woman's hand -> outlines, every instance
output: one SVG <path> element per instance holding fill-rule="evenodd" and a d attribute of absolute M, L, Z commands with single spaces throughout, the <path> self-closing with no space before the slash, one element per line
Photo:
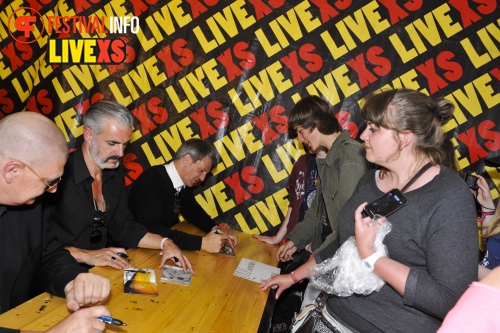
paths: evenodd
<path fill-rule="evenodd" d="M 362 213 L 364 208 L 367 204 L 367 201 L 358 207 L 355 212 L 355 224 L 354 229 L 357 247 L 360 258 L 364 259 L 368 257 L 372 254 L 376 252 L 374 245 L 376 237 L 377 231 L 382 223 L 387 219 L 385 217 L 381 217 L 372 221 L 372 218 L 368 217 L 363 218 Z"/>
<path fill-rule="evenodd" d="M 482 207 L 487 209 L 490 208 L 489 210 L 494 210 L 495 206 L 491 195 L 489 187 L 485 179 L 480 175 L 475 175 L 478 179 L 477 184 L 479 188 L 478 187 L 477 194 L 477 200 L 480 204 Z"/>
<path fill-rule="evenodd" d="M 268 289 L 270 287 L 274 289 L 278 288 L 278 289 L 276 293 L 276 299 L 278 299 L 282 292 L 294 284 L 294 282 L 290 274 L 287 274 L 283 275 L 277 275 L 266 281 L 259 286 L 260 289 L 264 291 Z"/>

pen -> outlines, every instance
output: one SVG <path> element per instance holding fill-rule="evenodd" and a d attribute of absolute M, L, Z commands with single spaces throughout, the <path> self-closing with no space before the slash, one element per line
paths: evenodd
<path fill-rule="evenodd" d="M 107 316 L 101 316 L 97 318 L 97 319 L 105 323 L 117 326 L 125 326 L 127 325 L 120 320 Z"/>

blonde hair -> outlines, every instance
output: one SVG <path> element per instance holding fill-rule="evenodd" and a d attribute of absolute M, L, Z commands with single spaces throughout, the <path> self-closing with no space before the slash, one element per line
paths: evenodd
<path fill-rule="evenodd" d="M 495 213 L 492 219 L 487 228 L 483 233 L 483 238 L 487 238 L 498 235 L 500 234 L 500 202 L 497 206 Z"/>

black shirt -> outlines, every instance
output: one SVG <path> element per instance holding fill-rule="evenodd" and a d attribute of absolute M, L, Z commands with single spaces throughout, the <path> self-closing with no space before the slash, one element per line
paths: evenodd
<path fill-rule="evenodd" d="M 65 298 L 64 287 L 79 274 L 89 271 L 80 266 L 67 250 L 52 236 L 48 234 L 47 225 L 43 222 L 41 205 L 38 200 L 35 204 L 12 207 L 8 206 L 0 206 L 0 313 L 7 311 L 44 291 Z M 11 331 L 0 327 L 0 332 L 6 332 Z"/>
<path fill-rule="evenodd" d="M 90 241 L 96 212 L 93 199 L 92 188 L 93 177 L 91 176 L 83 156 L 81 149 L 70 154 L 62 179 L 58 186 L 58 190 L 53 197 L 52 203 L 56 208 L 51 221 L 51 228 L 61 243 L 66 246 L 72 246 L 83 249 L 94 250 L 112 246 L 119 246 L 127 248 L 137 248 L 139 241 L 147 234 L 147 229 L 142 225 L 135 222 L 129 211 L 123 170 L 121 166 L 116 169 L 104 169 L 102 176 L 102 190 L 106 205 L 106 219 L 104 225 L 99 227 L 103 236 L 99 243 L 91 243 Z"/>

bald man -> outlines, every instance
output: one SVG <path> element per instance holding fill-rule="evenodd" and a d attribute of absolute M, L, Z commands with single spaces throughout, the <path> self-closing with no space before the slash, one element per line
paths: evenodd
<path fill-rule="evenodd" d="M 44 290 L 58 296 L 65 297 L 68 309 L 74 311 L 84 306 L 89 306 L 101 303 L 108 297 L 110 290 L 109 280 L 86 271 L 73 258 L 55 239 L 46 232 L 46 226 L 43 221 L 42 210 L 37 198 L 46 192 L 55 192 L 62 175 L 68 154 L 65 139 L 62 133 L 52 121 L 40 114 L 29 112 L 17 112 L 0 120 L 0 314 L 30 299 Z M 104 306 L 94 306 L 76 312 L 52 328 L 47 332 L 98 332 L 104 330 L 105 324 L 95 318 L 104 315 L 111 315 Z M 19 332 L 19 330 L 0 328 L 0 332 Z"/>

